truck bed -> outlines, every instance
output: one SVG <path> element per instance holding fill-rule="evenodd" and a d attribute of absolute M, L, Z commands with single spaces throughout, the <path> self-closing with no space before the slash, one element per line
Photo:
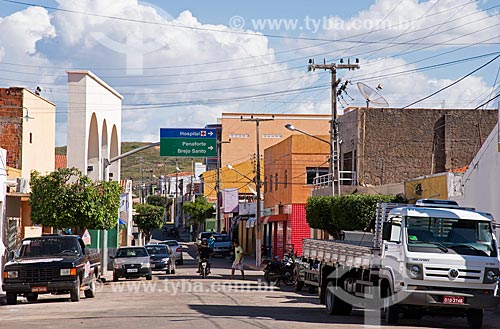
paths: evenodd
<path fill-rule="evenodd" d="M 303 257 L 331 264 L 340 264 L 346 266 L 354 266 L 364 268 L 368 268 L 370 265 L 370 261 L 372 258 L 372 248 L 367 246 L 357 245 L 360 241 L 334 240 L 304 239 L 303 242 Z"/>

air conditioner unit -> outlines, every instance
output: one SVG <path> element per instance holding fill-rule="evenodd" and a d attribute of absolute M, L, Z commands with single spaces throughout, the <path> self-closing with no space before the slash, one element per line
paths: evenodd
<path fill-rule="evenodd" d="M 17 183 L 16 188 L 16 193 L 21 193 L 25 194 L 28 193 L 28 183 L 27 179 L 23 178 L 18 178 L 16 179 Z"/>

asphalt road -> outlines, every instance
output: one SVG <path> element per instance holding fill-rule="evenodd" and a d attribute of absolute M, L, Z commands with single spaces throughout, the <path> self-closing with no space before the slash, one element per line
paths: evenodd
<path fill-rule="evenodd" d="M 238 277 L 234 280 L 230 280 L 230 262 L 226 259 L 216 259 L 213 263 L 213 273 L 206 279 L 202 279 L 196 272 L 195 261 L 187 255 L 184 267 L 179 265 L 175 275 L 155 274 L 152 281 L 141 280 L 121 280 L 117 283 L 108 282 L 100 286 L 96 298 L 88 299 L 82 297 L 79 303 L 71 303 L 68 295 L 54 296 L 41 296 L 38 302 L 30 303 L 20 297 L 17 306 L 0 306 L 0 329 L 13 328 L 118 328 L 122 329 L 139 328 L 282 328 L 365 328 L 364 312 L 356 309 L 351 316 L 345 317 L 327 315 L 323 305 L 319 305 L 315 295 L 294 292 L 291 288 L 273 290 L 258 282 L 262 273 L 258 271 L 246 271 L 246 277 L 244 281 Z M 421 321 L 403 319 L 398 327 L 403 329 L 412 328 L 468 328 L 465 319 L 426 316 Z M 483 328 L 500 328 L 500 316 L 489 311 L 486 320 L 487 324 Z"/>

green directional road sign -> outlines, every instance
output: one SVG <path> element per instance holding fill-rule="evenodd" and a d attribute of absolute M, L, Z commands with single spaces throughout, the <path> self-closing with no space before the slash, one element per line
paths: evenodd
<path fill-rule="evenodd" d="M 217 157 L 216 138 L 216 129 L 198 129 L 190 128 L 172 129 L 162 128 L 160 131 L 160 156 L 183 157 Z"/>

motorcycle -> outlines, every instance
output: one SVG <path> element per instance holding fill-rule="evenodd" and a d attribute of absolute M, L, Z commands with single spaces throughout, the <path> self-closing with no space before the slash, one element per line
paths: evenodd
<path fill-rule="evenodd" d="M 279 286 L 281 282 L 288 286 L 293 286 L 296 282 L 296 276 L 294 275 L 295 263 L 295 259 L 294 255 L 285 255 L 285 258 L 279 262 L 277 255 L 274 260 L 272 259 L 265 259 L 262 263 L 266 265 L 264 269 L 264 278 L 267 283 L 274 286 Z"/>
<path fill-rule="evenodd" d="M 202 278 L 206 278 L 210 272 L 210 264 L 208 260 L 206 259 L 201 259 L 200 264 L 200 276 L 201 274 Z"/>

